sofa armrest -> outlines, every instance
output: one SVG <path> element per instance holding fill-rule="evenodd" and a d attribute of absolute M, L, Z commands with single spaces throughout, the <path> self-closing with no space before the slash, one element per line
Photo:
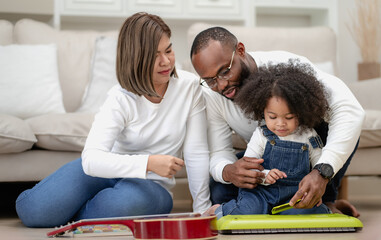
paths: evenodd
<path fill-rule="evenodd" d="M 352 83 L 348 84 L 348 86 L 356 97 L 364 109 L 381 110 L 380 98 L 381 82 L 381 78 L 374 78 L 376 79 L 365 80 Z"/>

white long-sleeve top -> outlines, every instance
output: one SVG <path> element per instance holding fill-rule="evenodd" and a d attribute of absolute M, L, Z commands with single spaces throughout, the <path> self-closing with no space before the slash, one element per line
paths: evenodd
<path fill-rule="evenodd" d="M 127 91 L 118 85 L 111 89 L 105 102 L 96 115 L 82 154 L 82 163 L 85 173 L 91 176 L 107 178 L 135 178 L 150 179 L 158 183 L 169 191 L 175 184 L 175 178 L 168 179 L 151 172 L 147 172 L 147 164 L 149 155 L 154 155 L 158 154 L 169 155 L 184 159 L 188 176 L 190 192 L 193 198 L 193 211 L 198 212 L 203 212 L 211 206 L 209 190 L 209 154 L 207 140 L 207 125 L 205 113 L 205 104 L 201 88 L 195 75 L 184 71 L 178 71 L 179 78 L 171 78 L 163 99 L 157 104 L 151 102 L 143 96 L 139 96 Z"/>
<path fill-rule="evenodd" d="M 339 78 L 321 71 L 312 64 L 307 58 L 283 51 L 276 51 L 262 52 L 249 52 L 254 59 L 258 67 L 265 66 L 270 64 L 287 63 L 289 59 L 299 59 L 301 63 L 310 63 L 316 72 L 317 79 L 322 82 L 330 96 L 328 100 L 331 111 L 329 118 L 325 120 L 329 123 L 327 142 L 317 163 L 327 163 L 331 164 L 334 170 L 335 174 L 339 171 L 352 152 L 358 140 L 365 115 L 364 111 L 359 103 L 349 89 Z M 244 115 L 242 111 L 234 102 L 207 88 L 203 88 L 207 109 L 209 149 L 211 153 L 210 166 L 210 173 L 216 181 L 223 183 L 228 183 L 223 180 L 222 171 L 227 164 L 233 164 L 237 159 L 232 144 L 232 130 L 248 141 L 257 126 L 257 122 L 249 119 Z"/>

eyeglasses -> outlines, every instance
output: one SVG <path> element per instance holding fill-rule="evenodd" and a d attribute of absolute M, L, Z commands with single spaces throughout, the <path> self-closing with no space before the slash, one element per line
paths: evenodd
<path fill-rule="evenodd" d="M 205 83 L 212 89 L 216 87 L 218 83 L 217 81 L 218 79 L 220 80 L 229 81 L 233 74 L 231 73 L 230 72 L 232 65 L 235 53 L 235 49 L 232 54 L 232 55 L 229 67 L 225 68 L 227 69 L 222 69 L 220 72 L 219 71 L 215 77 L 205 78 L 200 78 L 200 83 L 202 86 L 204 82 Z"/>

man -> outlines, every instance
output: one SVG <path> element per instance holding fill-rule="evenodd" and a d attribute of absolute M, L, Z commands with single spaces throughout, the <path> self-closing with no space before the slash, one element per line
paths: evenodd
<path fill-rule="evenodd" d="M 288 62 L 289 59 L 297 58 L 303 63 L 311 63 L 304 57 L 282 51 L 258 52 L 246 52 L 244 44 L 238 41 L 236 37 L 224 28 L 214 27 L 203 31 L 196 36 L 191 49 L 191 59 L 194 67 L 200 77 L 200 81 L 204 86 L 209 85 L 204 90 L 207 108 L 208 126 L 208 138 L 211 155 L 210 172 L 215 181 L 211 180 L 211 196 L 213 204 L 225 202 L 236 197 L 238 192 L 238 188 L 254 188 L 262 181 L 263 173 L 250 169 L 263 169 L 261 164 L 263 160 L 244 157 L 237 160 L 232 144 L 232 130 L 247 140 L 249 140 L 257 124 L 245 117 L 240 109 L 234 103 L 234 98 L 247 77 L 257 71 L 258 67 L 272 63 Z M 314 67 L 318 78 L 324 85 L 330 95 L 329 104 L 332 113 L 330 118 L 316 130 L 322 138 L 325 145 L 322 150 L 322 156 L 312 170 L 299 184 L 299 189 L 289 203 L 297 209 L 310 208 L 319 203 L 320 199 L 335 212 L 343 212 L 350 215 L 359 216 L 355 208 L 348 201 L 336 201 L 339 184 L 357 147 L 362 124 L 365 114 L 361 106 L 347 87 L 341 80 Z M 303 199 L 299 203 L 295 204 L 298 199 Z"/>

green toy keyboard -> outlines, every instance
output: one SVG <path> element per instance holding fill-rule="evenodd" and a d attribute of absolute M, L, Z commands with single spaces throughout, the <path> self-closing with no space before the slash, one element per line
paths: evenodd
<path fill-rule="evenodd" d="M 359 219 L 345 215 L 336 213 L 334 214 L 318 214 L 296 215 L 265 215 L 267 214 L 259 215 L 228 215 L 221 218 L 217 221 L 217 229 L 220 234 L 242 234 L 265 233 L 295 233 L 326 232 L 354 232 L 362 229 L 363 225 Z"/>

